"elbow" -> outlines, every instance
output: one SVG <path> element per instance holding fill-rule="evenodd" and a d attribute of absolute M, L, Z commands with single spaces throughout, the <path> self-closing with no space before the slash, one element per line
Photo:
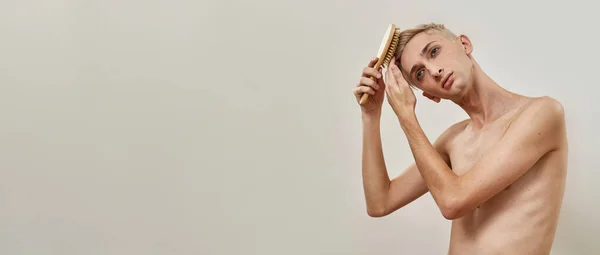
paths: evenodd
<path fill-rule="evenodd" d="M 439 207 L 442 214 L 445 219 L 449 220 L 453 220 L 461 218 L 465 214 L 464 211 L 464 204 L 459 198 L 455 197 L 452 197 L 445 199 L 440 203 Z"/>
<path fill-rule="evenodd" d="M 446 207 L 441 209 L 441 212 L 444 218 L 448 220 L 453 220 L 457 219 L 461 217 L 458 212 L 459 210 L 455 207 Z"/>
<path fill-rule="evenodd" d="M 378 218 L 383 217 L 389 214 L 385 208 L 381 207 L 377 208 L 367 208 L 367 215 L 373 218 Z"/>

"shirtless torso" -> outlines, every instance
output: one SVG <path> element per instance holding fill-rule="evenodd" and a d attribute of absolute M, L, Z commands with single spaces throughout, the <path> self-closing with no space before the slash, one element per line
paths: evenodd
<path fill-rule="evenodd" d="M 372 95 L 361 106 L 363 126 L 362 174 L 367 213 L 372 217 L 382 217 L 390 214 L 429 192 L 444 218 L 452 221 L 448 255 L 511 254 L 546 255 L 550 253 L 556 230 L 566 182 L 568 151 L 564 109 L 558 101 L 549 97 L 532 98 L 516 94 L 503 88 L 484 72 L 472 56 L 473 48 L 469 38 L 464 35 L 456 36 L 441 25 L 428 24 L 403 31 L 395 61 L 391 61 L 383 77 L 382 70 L 373 69 L 377 59 L 372 59 L 364 69 L 359 81 L 353 92 L 358 103 L 363 93 Z M 415 161 L 399 175 L 390 180 L 383 155 L 380 128 L 381 108 L 385 97 L 391 106 L 407 139 Z M 422 90 L 423 96 L 433 101 L 448 100 L 461 107 L 469 115 L 468 119 L 452 125 L 432 143 L 421 128 L 415 113 L 416 97 L 410 85 Z"/>
<path fill-rule="evenodd" d="M 562 144 L 560 149 L 550 152 L 541 158 L 535 165 L 516 181 L 498 194 L 462 217 L 453 221 L 451 231 L 449 254 L 549 254 L 554 236 L 565 186 L 567 158 L 567 145 L 564 133 L 555 136 Z M 527 102 L 522 107 L 509 112 L 482 130 L 474 131 L 471 127 L 468 120 L 459 123 L 452 127 L 455 136 L 446 144 L 453 171 L 458 175 L 462 175 L 472 167 L 475 162 L 501 139 L 513 120 L 517 118 L 528 118 L 519 114 L 532 102 Z"/>

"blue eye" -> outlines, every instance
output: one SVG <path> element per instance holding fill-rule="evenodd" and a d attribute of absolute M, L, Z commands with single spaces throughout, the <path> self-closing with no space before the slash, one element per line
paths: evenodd
<path fill-rule="evenodd" d="M 433 56 L 438 52 L 438 48 L 434 48 L 431 52 L 431 56 Z"/>
<path fill-rule="evenodd" d="M 417 79 L 419 79 L 420 80 L 423 74 L 423 70 L 421 70 L 417 72 Z"/>

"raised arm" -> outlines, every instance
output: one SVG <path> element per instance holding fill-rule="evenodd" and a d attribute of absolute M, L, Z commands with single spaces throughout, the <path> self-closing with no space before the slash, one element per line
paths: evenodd
<path fill-rule="evenodd" d="M 379 119 L 367 120 L 363 120 L 363 140 L 362 169 L 363 185 L 368 215 L 372 217 L 380 217 L 385 216 L 401 208 L 427 193 L 428 189 L 414 162 L 399 175 L 391 180 L 390 179 L 385 163 L 381 140 Z M 434 145 L 440 156 L 445 162 L 449 164 L 449 159 L 443 145 L 444 139 L 439 138 Z"/>
<path fill-rule="evenodd" d="M 364 69 L 353 92 L 355 98 L 361 109 L 361 115 L 363 126 L 362 171 L 364 194 L 366 199 L 367 213 L 373 217 L 383 217 L 413 201 L 427 192 L 427 187 L 415 164 L 410 165 L 404 172 L 392 180 L 390 180 L 383 156 L 380 128 L 381 110 L 384 99 L 385 85 L 381 71 L 381 66 L 378 71 L 373 68 L 378 58 L 373 58 Z M 449 161 L 443 145 L 443 139 L 439 139 L 435 146 L 439 156 L 445 162 Z M 359 103 L 363 92 L 371 95 L 363 105 Z"/>

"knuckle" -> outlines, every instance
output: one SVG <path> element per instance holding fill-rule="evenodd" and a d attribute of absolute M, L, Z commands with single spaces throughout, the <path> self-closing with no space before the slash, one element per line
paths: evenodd
<path fill-rule="evenodd" d="M 363 77 L 361 81 L 362 84 L 366 85 L 370 85 L 371 81 L 372 80 L 367 77 Z"/>

